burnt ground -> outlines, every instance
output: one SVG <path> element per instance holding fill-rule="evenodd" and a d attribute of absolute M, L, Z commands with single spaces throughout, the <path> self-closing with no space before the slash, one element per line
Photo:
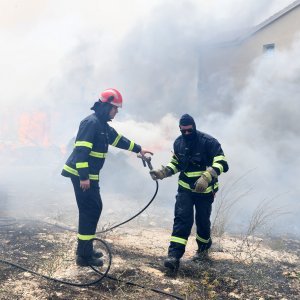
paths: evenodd
<path fill-rule="evenodd" d="M 174 299 L 170 296 L 163 295 L 150 290 L 157 289 L 177 296 L 183 299 L 299 299 L 300 291 L 300 272 L 299 263 L 300 241 L 283 238 L 263 238 L 223 236 L 219 239 L 215 239 L 215 247 L 210 254 L 210 260 L 199 263 L 193 263 L 190 259 L 195 250 L 194 241 L 190 241 L 178 274 L 167 274 L 163 266 L 169 235 L 169 229 L 144 227 L 134 228 L 134 222 L 132 227 L 122 228 L 98 237 L 107 242 L 111 249 L 113 256 L 112 264 L 109 275 L 122 281 L 120 282 L 106 278 L 96 285 L 81 288 L 55 282 L 40 277 L 6 264 L 0 263 L 0 299 Z M 0 223 L 0 259 L 9 261 L 48 276 L 78 283 L 85 283 L 100 278 L 89 268 L 78 268 L 74 262 L 74 251 L 76 243 L 76 234 L 59 227 L 44 222 L 21 220 L 8 220 Z M 125 280 L 147 287 L 146 289 L 124 284 Z M 107 266 L 107 255 L 104 256 L 106 264 L 102 270 Z M 97 242 L 95 246 L 99 247 L 102 243 Z"/>

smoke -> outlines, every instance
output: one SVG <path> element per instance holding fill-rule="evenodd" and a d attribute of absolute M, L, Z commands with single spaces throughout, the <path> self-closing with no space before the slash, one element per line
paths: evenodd
<path fill-rule="evenodd" d="M 299 157 L 297 153 L 300 146 L 299 139 L 299 132 L 300 126 L 298 121 L 299 115 L 299 76 L 300 64 L 299 53 L 300 38 L 298 34 L 290 49 L 277 51 L 270 56 L 261 56 L 252 63 L 252 67 L 248 75 L 246 85 L 240 92 L 233 95 L 234 110 L 228 115 L 222 116 L 222 112 L 211 115 L 207 119 L 204 127 L 218 135 L 223 143 L 232 171 L 223 177 L 230 181 L 249 172 L 244 180 L 245 188 L 253 189 L 243 203 L 244 211 L 250 210 L 261 202 L 266 199 L 271 201 L 273 207 L 282 207 L 282 211 L 290 212 L 286 217 L 276 221 L 275 231 L 299 234 L 299 224 L 298 217 L 300 209 L 298 201 L 300 191 L 298 183 L 298 173 L 295 168 L 299 163 Z"/>
<path fill-rule="evenodd" d="M 261 1 L 257 3 L 234 0 L 217 1 L 154 1 L 131 1 L 132 6 L 119 1 L 89 1 L 89 6 L 79 1 L 46 1 L 43 7 L 34 2 L 27 1 L 27 6 L 16 1 L 0 10 L 13 17 L 2 18 L 0 61 L 1 65 L 1 103 L 5 105 L 0 114 L 1 180 L 0 188 L 10 201 L 9 211 L 13 213 L 38 214 L 58 214 L 76 210 L 70 182 L 58 175 L 70 151 L 71 138 L 76 134 L 80 120 L 90 113 L 89 108 L 97 98 L 100 91 L 108 87 L 118 87 L 124 98 L 124 106 L 111 125 L 127 137 L 155 152 L 152 160 L 154 167 L 169 163 L 173 142 L 178 134 L 178 119 L 184 113 L 190 113 L 196 120 L 198 129 L 213 135 L 221 142 L 230 166 L 230 171 L 220 177 L 221 185 L 227 187 L 238 178 L 244 178 L 236 190 L 252 189 L 242 203 L 245 216 L 264 199 L 275 198 L 274 205 L 286 204 L 292 213 L 287 224 L 286 220 L 280 223 L 282 232 L 300 234 L 299 222 L 296 217 L 300 210 L 297 202 L 300 192 L 297 183 L 297 173 L 299 141 L 298 135 L 299 66 L 299 37 L 295 38 L 293 47 L 284 51 L 276 51 L 272 57 L 261 57 L 254 61 L 246 77 L 246 84 L 242 89 L 236 90 L 229 75 L 209 78 L 215 87 L 214 94 L 204 94 L 199 100 L 199 80 L 204 61 L 211 52 L 211 44 L 225 41 L 269 17 L 292 1 Z M 134 211 L 150 197 L 154 185 L 149 178 L 148 171 L 132 153 L 111 149 L 111 153 L 100 175 L 105 219 L 107 211 L 115 211 L 125 203 Z M 162 208 L 171 221 L 177 185 L 175 176 L 161 182 L 158 196 L 154 207 Z M 23 116 L 35 121 L 42 112 L 46 117 L 47 125 L 30 122 L 26 131 L 20 122 Z M 47 146 L 42 142 L 44 135 L 36 127 L 47 128 Z M 241 223 L 244 217 L 233 216 L 236 220 L 235 225 Z"/>

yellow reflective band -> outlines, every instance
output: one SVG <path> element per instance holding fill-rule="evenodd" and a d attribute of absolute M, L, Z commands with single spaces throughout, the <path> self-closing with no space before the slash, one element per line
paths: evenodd
<path fill-rule="evenodd" d="M 213 163 L 219 161 L 224 160 L 222 161 L 226 161 L 226 160 L 225 156 L 219 155 L 221 156 L 217 156 L 215 158 L 214 156 Z"/>
<path fill-rule="evenodd" d="M 203 192 L 201 193 L 209 193 L 213 191 L 213 187 L 211 186 L 210 186 Z M 219 185 L 220 184 L 216 183 L 214 185 L 214 189 L 216 189 Z M 195 192 L 197 191 L 193 190 L 191 191 Z"/>
<path fill-rule="evenodd" d="M 213 163 L 212 167 L 218 168 L 220 171 L 221 174 L 223 171 L 223 165 L 222 165 L 218 163 Z"/>
<path fill-rule="evenodd" d="M 179 179 L 178 184 L 181 186 L 193 192 L 198 193 L 200 192 L 196 192 L 194 189 L 191 189 L 189 184 L 181 180 L 180 181 Z M 208 193 L 212 192 L 213 189 L 212 186 L 210 186 L 203 192 L 200 193 Z M 214 184 L 214 189 L 218 188 L 219 187 L 219 183 L 218 182 Z"/>
<path fill-rule="evenodd" d="M 204 172 L 205 171 L 200 171 L 196 172 L 184 172 L 184 174 L 188 177 L 197 177 L 201 176 Z"/>
<path fill-rule="evenodd" d="M 196 239 L 200 241 L 201 242 L 206 243 L 206 244 L 210 242 L 210 238 L 206 240 L 207 239 L 201 238 L 197 233 L 196 235 Z"/>
<path fill-rule="evenodd" d="M 178 184 L 187 189 L 191 190 L 190 186 L 188 186 L 190 185 L 186 183 L 181 180 L 180 181 L 179 179 Z"/>
<path fill-rule="evenodd" d="M 80 176 L 79 175 L 78 171 L 66 165 L 64 165 L 63 169 L 68 172 L 76 176 Z M 89 174 L 89 179 L 92 180 L 99 180 L 99 175 Z"/>
<path fill-rule="evenodd" d="M 116 146 L 120 139 L 121 139 L 122 135 L 118 134 L 118 135 L 112 144 L 112 146 Z"/>
<path fill-rule="evenodd" d="M 173 236 L 172 235 L 170 241 L 173 242 L 185 245 L 187 244 L 187 240 L 185 239 Z"/>
<path fill-rule="evenodd" d="M 76 147 L 80 146 L 87 147 L 92 149 L 93 145 L 94 144 L 89 142 L 83 141 L 76 141 L 75 146 Z"/>
<path fill-rule="evenodd" d="M 131 140 L 130 145 L 128 149 L 128 151 L 132 151 L 132 150 L 134 147 L 135 143 L 132 141 Z"/>
<path fill-rule="evenodd" d="M 66 165 L 64 165 L 63 169 L 68 172 L 74 175 L 79 176 L 78 171 Z"/>
<path fill-rule="evenodd" d="M 202 193 L 209 193 L 213 191 L 213 187 L 211 186 L 210 186 Z M 218 188 L 219 186 L 219 184 L 217 183 L 214 184 L 214 189 Z M 195 192 L 194 189 L 193 192 Z"/>
<path fill-rule="evenodd" d="M 107 154 L 108 153 L 103 153 L 99 152 L 91 151 L 89 155 L 97 158 L 106 158 Z"/>
<path fill-rule="evenodd" d="M 77 238 L 80 240 L 90 240 L 95 238 L 97 236 L 95 235 L 85 235 L 77 234 Z"/>
<path fill-rule="evenodd" d="M 81 163 L 76 163 L 76 167 L 77 169 L 80 168 L 88 168 L 89 167 L 88 162 L 79 162 Z"/>
<path fill-rule="evenodd" d="M 166 167 L 170 167 L 174 172 L 175 173 L 179 172 L 177 171 L 179 170 L 175 167 L 177 166 L 175 166 L 171 163 L 170 163 L 166 165 L 168 166 Z"/>
<path fill-rule="evenodd" d="M 89 174 L 89 179 L 92 180 L 99 180 L 99 175 L 97 175 Z"/>
<path fill-rule="evenodd" d="M 176 159 L 172 158 L 171 160 L 171 164 L 172 163 L 178 164 L 178 161 Z"/>

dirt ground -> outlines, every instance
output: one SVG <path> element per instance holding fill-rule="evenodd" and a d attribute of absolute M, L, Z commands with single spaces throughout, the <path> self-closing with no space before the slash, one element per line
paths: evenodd
<path fill-rule="evenodd" d="M 170 228 L 160 228 L 134 221 L 122 228 L 97 236 L 108 244 L 112 253 L 112 262 L 109 274 L 112 278 L 105 278 L 98 284 L 85 287 L 77 287 L 51 281 L 4 263 L 0 263 L 0 299 L 27 299 L 169 299 L 177 299 L 172 296 L 156 292 L 150 289 L 155 289 L 175 296 L 179 299 L 299 299 L 300 291 L 300 266 L 299 262 L 300 246 L 300 241 L 283 238 L 273 238 L 241 237 L 224 235 L 219 238 L 214 238 L 214 246 L 210 253 L 210 259 L 199 263 L 192 262 L 191 258 L 195 251 L 196 244 L 192 234 L 189 240 L 185 255 L 181 262 L 180 268 L 177 274 L 168 274 L 163 266 L 170 235 Z M 0 260 L 12 262 L 39 273 L 70 282 L 85 283 L 98 279 L 99 275 L 89 268 L 79 268 L 74 264 L 76 239 L 75 233 L 42 221 L 36 221 L 7 219 L 0 222 Z M 100 271 L 104 272 L 108 264 L 108 256 L 105 252 L 105 265 Z M 95 247 L 105 250 L 100 242 L 95 241 Z M 143 288 L 124 283 L 129 282 L 144 286 Z"/>

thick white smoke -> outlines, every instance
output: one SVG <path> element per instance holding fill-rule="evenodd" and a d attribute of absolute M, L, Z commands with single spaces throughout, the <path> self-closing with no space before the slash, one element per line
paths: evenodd
<path fill-rule="evenodd" d="M 224 117 L 219 113 L 206 119 L 205 127 L 220 137 L 232 169 L 226 176 L 226 181 L 242 176 L 249 172 L 244 181 L 247 187 L 253 188 L 243 203 L 245 210 L 252 209 L 265 199 L 269 199 L 274 207 L 284 207 L 282 210 L 290 213 L 279 221 L 279 225 L 273 229 L 279 231 L 286 231 L 290 233 L 299 234 L 299 217 L 300 208 L 298 200 L 300 193 L 298 178 L 299 173 L 296 166 L 300 164 L 300 159 L 297 153 L 300 147 L 299 138 L 299 96 L 300 92 L 299 83 L 300 60 L 299 55 L 300 36 L 296 36 L 295 40 L 291 48 L 283 51 L 277 51 L 270 56 L 263 56 L 254 61 L 247 78 L 246 86 L 238 93 L 234 95 L 234 108 L 231 114 Z"/>
<path fill-rule="evenodd" d="M 1 102 L 4 106 L 0 113 L 1 173 L 1 201 L 15 205 L 4 205 L 12 211 L 20 208 L 28 214 L 45 206 L 48 213 L 50 204 L 60 211 L 63 203 L 70 203 L 70 209 L 76 210 L 70 183 L 58 174 L 70 149 L 65 153 L 61 148 L 67 147 L 77 130 L 80 120 L 90 113 L 89 109 L 102 89 L 112 87 L 119 88 L 124 97 L 124 107 L 112 124 L 121 133 L 155 152 L 152 163 L 156 167 L 169 162 L 173 141 L 178 134 L 178 119 L 184 113 L 189 113 L 195 117 L 199 129 L 215 136 L 221 143 L 229 161 L 230 171 L 221 177 L 222 186 L 229 186 L 236 179 L 249 172 L 240 188 L 253 187 L 252 191 L 242 204 L 247 212 L 253 210 L 262 199 L 277 197 L 273 205 L 286 204 L 293 213 L 283 231 L 299 233 L 299 222 L 296 217 L 299 213 L 297 175 L 299 141 L 297 137 L 299 126 L 297 122 L 299 114 L 299 39 L 295 40 L 293 48 L 275 53 L 273 57 L 263 57 L 254 62 L 245 87 L 238 92 L 232 90 L 229 79 L 227 84 L 216 82 L 220 90 L 218 102 L 220 110 L 214 110 L 215 104 L 198 98 L 198 76 L 201 65 L 199 58 L 200 48 L 209 40 L 219 42 L 227 33 L 256 25 L 292 1 L 262 1 L 258 3 L 233 0 L 211 1 L 160 1 L 132 1 L 130 6 L 122 1 L 89 1 L 89 6 L 80 1 L 45 1 L 43 7 L 35 1 L 26 1 L 27 5 L 14 1 L 10 4 L 1 4 L 1 31 Z M 119 193 L 135 199 L 135 186 L 143 186 L 146 193 L 139 193 L 136 197 L 148 197 L 153 188 L 147 173 L 134 155 L 112 150 L 112 154 L 101 174 L 104 194 Z M 32 117 L 41 112 L 46 112 L 49 144 L 20 148 L 19 144 L 20 116 L 25 113 Z M 172 214 L 176 184 L 176 177 L 160 183 L 158 202 L 166 207 L 166 213 Z"/>

